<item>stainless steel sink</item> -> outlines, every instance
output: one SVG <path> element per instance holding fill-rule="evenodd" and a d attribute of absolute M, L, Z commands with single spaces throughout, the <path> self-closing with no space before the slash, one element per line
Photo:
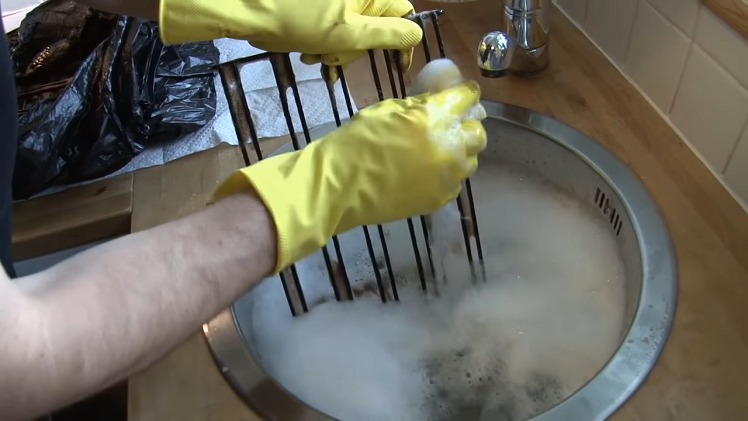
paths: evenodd
<path fill-rule="evenodd" d="M 567 194 L 586 204 L 607 221 L 620 246 L 627 282 L 623 289 L 624 299 L 623 322 L 619 334 L 619 346 L 591 380 L 573 393 L 560 399 L 552 408 L 535 416 L 535 420 L 601 420 L 607 418 L 629 398 L 644 380 L 656 362 L 669 334 L 676 306 L 677 278 L 675 256 L 667 228 L 654 202 L 634 173 L 604 147 L 578 131 L 552 118 L 523 108 L 491 102 L 484 102 L 489 117 L 485 122 L 489 138 L 488 146 L 481 159 L 481 168 L 507 164 L 518 165 L 548 180 Z M 288 420 L 329 420 L 333 419 L 298 400 L 266 373 L 261 364 L 263 357 L 254 346 L 256 330 L 251 321 L 255 302 L 264 298 L 259 289 L 249 292 L 231 307 L 204 326 L 204 333 L 219 368 L 240 397 L 252 408 L 269 419 Z M 335 127 L 318 128 L 314 135 L 318 137 Z M 492 222 L 484 218 L 479 221 L 484 225 Z M 319 264 L 310 257 L 310 266 Z M 277 279 L 269 279 L 264 282 L 281 282 Z M 476 203 L 482 198 L 476 194 Z"/>

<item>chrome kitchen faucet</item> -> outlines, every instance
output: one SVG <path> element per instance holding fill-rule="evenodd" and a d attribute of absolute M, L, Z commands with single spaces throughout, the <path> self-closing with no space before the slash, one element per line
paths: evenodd
<path fill-rule="evenodd" d="M 483 76 L 493 78 L 503 77 L 508 74 L 525 75 L 537 74 L 549 66 L 549 41 L 551 4 L 551 0 L 503 0 L 504 6 L 501 18 L 501 27 L 499 31 L 490 32 L 484 35 L 479 44 L 477 52 L 477 61 Z"/>

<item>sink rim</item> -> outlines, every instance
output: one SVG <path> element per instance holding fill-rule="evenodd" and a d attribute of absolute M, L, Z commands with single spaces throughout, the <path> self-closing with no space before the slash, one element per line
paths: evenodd
<path fill-rule="evenodd" d="M 671 330 L 677 305 L 677 263 L 674 249 L 666 223 L 653 199 L 635 173 L 603 146 L 579 131 L 551 117 L 522 107 L 489 101 L 482 101 L 489 118 L 498 119 L 540 133 L 576 154 L 609 182 L 609 186 L 616 193 L 629 216 L 639 244 L 642 267 L 642 282 L 638 305 L 631 323 L 619 347 L 601 370 L 580 389 L 557 405 L 531 419 L 537 421 L 546 421 L 562 419 L 595 420 L 606 419 L 625 403 L 642 384 L 656 364 Z M 246 346 L 235 322 L 233 308 L 227 309 L 203 326 L 203 332 L 214 359 L 224 377 L 236 393 L 250 408 L 271 419 L 330 420 L 334 419 L 314 409 L 288 392 L 258 365 L 250 351 Z M 647 347 L 635 345 L 646 341 Z"/>

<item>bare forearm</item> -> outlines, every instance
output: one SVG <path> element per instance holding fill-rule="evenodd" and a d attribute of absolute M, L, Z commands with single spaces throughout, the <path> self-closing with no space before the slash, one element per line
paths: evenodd
<path fill-rule="evenodd" d="M 239 194 L 228 198 L 198 214 L 154 229 L 122 238 L 92 249 L 46 271 L 4 286 L 13 301 L 6 308 L 16 308 L 15 322 L 4 327 L 6 336 L 16 341 L 0 341 L 0 418 L 35 415 L 24 410 L 46 411 L 80 398 L 126 377 L 149 364 L 183 341 L 201 325 L 266 276 L 274 267 L 276 256 L 276 236 L 272 220 L 259 200 L 248 194 Z M 8 321 L 14 316 L 0 312 L 0 317 Z"/>
<path fill-rule="evenodd" d="M 77 2 L 92 8 L 103 11 L 116 14 L 120 14 L 149 19 L 154 21 L 158 21 L 159 0 L 77 0 Z"/>

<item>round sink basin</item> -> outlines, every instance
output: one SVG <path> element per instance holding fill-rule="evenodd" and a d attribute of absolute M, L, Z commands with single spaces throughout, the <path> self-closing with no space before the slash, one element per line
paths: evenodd
<path fill-rule="evenodd" d="M 540 376 L 533 385 L 523 383 L 522 395 L 496 381 L 517 364 L 517 353 L 528 356 L 527 366 L 534 366 L 533 357 L 543 350 L 520 347 L 531 333 L 529 326 L 511 326 L 518 336 L 509 342 L 518 345 L 509 364 L 501 349 L 490 349 L 502 368 L 492 374 L 487 371 L 467 371 L 457 362 L 467 350 L 449 356 L 450 365 L 440 365 L 441 375 L 468 377 L 462 381 L 483 397 L 467 406 L 455 401 L 462 399 L 443 391 L 424 400 L 447 409 L 429 419 L 499 420 L 506 419 L 563 420 L 603 420 L 620 407 L 641 384 L 655 364 L 666 341 L 675 313 L 677 285 L 676 261 L 668 230 L 655 204 L 636 175 L 604 147 L 578 131 L 550 117 L 523 108 L 484 101 L 488 116 L 485 123 L 489 141 L 473 183 L 473 193 L 485 258 L 484 276 L 473 264 L 470 282 L 490 284 L 493 275 L 511 266 L 511 259 L 500 260 L 501 245 L 492 228 L 506 222 L 501 213 L 491 213 L 488 203 L 509 199 L 508 195 L 496 193 L 500 183 L 491 179 L 496 171 L 513 170 L 518 182 L 530 177 L 571 200 L 563 212 L 571 208 L 597 221 L 597 235 L 615 246 L 615 256 L 592 252 L 574 257 L 578 263 L 569 266 L 583 274 L 586 267 L 604 272 L 608 266 L 621 275 L 619 280 L 606 279 L 587 289 L 583 300 L 563 302 L 563 290 L 549 290 L 546 302 L 530 296 L 530 301 L 559 307 L 559 337 L 567 335 L 580 345 L 568 347 L 568 355 L 555 348 L 544 355 L 544 362 L 554 374 L 567 369 L 565 387 L 548 375 Z M 330 311 L 350 303 L 334 303 L 323 259 L 317 253 L 295 265 L 310 313 L 292 318 L 279 278 L 269 278 L 203 327 L 205 336 L 223 375 L 248 406 L 268 419 L 288 421 L 383 419 L 375 406 L 389 405 L 372 397 L 372 412 L 354 419 L 347 419 L 335 410 L 337 403 L 324 406 L 287 380 L 272 361 L 289 350 L 280 348 L 278 339 L 290 333 L 269 328 L 267 313 L 278 312 L 278 318 L 286 317 L 294 323 L 318 312 Z M 395 303 L 389 289 L 386 304 L 372 303 L 398 311 L 395 306 L 417 306 L 446 299 L 449 288 L 437 278 L 431 279 L 427 301 L 407 292 L 409 282 L 417 287 L 414 262 L 404 223 L 385 226 L 396 282 L 401 295 Z M 374 285 L 373 301 L 379 299 L 360 230 L 339 236 L 344 260 L 357 299 Z M 358 384 L 344 384 L 333 378 L 305 380 L 308 388 L 338 383 L 342 397 L 352 389 L 368 394 L 365 378 Z M 549 242 L 575 240 L 573 228 L 556 231 L 540 219 L 533 229 L 544 229 Z M 492 329 L 506 329 L 510 319 L 506 312 L 483 327 L 489 337 Z M 320 341 L 325 337 L 310 335 L 308 358 L 319 358 Z M 586 332 L 573 318 L 578 316 L 601 320 L 593 325 L 598 331 Z M 362 332 L 347 336 L 352 344 L 365 342 L 371 327 L 361 326 Z M 500 310 L 512 306 L 512 302 L 500 299 L 494 304 Z M 335 128 L 327 125 L 313 131 L 317 137 Z M 422 262 L 427 262 L 425 242 L 420 247 Z M 374 248 L 381 254 L 381 242 L 373 235 Z M 361 363 L 375 365 L 376 361 L 367 356 Z M 359 370 L 355 367 L 341 365 L 340 370 Z M 299 370 L 298 377 L 309 376 L 309 371 Z M 340 349 L 330 349 L 330 356 L 339 355 Z M 293 354 L 304 358 L 303 349 Z M 513 394 L 498 401 L 496 396 Z M 346 396 L 339 404 L 351 403 Z M 469 288 L 491 288 L 483 284 Z M 288 360 L 288 368 L 299 361 Z M 542 311 L 534 311 L 553 320 Z M 315 361 L 306 362 L 314 369 Z M 527 214 L 534 212 L 528 204 Z M 484 404 L 492 399 L 498 403 Z"/>

